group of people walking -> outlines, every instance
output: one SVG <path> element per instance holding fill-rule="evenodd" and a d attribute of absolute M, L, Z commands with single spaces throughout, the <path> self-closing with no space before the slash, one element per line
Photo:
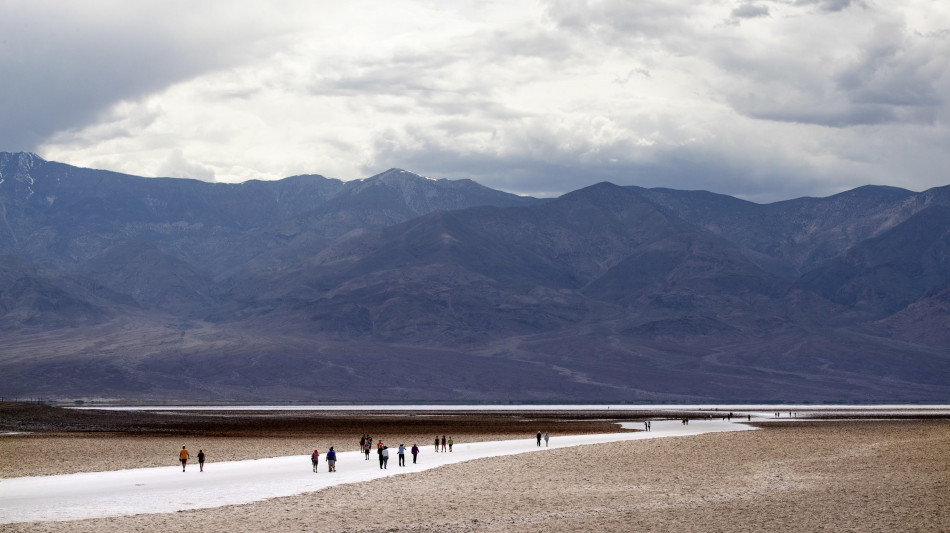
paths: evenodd
<path fill-rule="evenodd" d="M 537 439 L 537 446 L 541 447 L 541 442 L 543 437 L 543 439 L 547 448 L 549 440 L 550 437 L 548 433 L 544 433 L 543 436 L 542 436 L 542 432 L 539 430 L 536 435 Z"/>
<path fill-rule="evenodd" d="M 182 466 L 182 471 L 185 472 L 187 463 L 190 458 L 190 454 L 185 445 L 183 445 L 179 453 L 179 459 Z M 203 472 L 203 469 L 205 461 L 205 455 L 203 450 L 199 449 L 197 456 L 199 467 L 199 471 Z"/>
<path fill-rule="evenodd" d="M 444 434 L 440 439 L 437 435 L 434 442 L 435 446 L 435 451 L 437 454 L 440 450 L 440 443 L 441 445 L 441 450 L 443 453 L 446 452 L 446 446 L 448 446 L 448 452 L 452 452 L 452 448 L 454 441 L 452 437 L 449 435 L 448 440 Z"/>
<path fill-rule="evenodd" d="M 329 472 L 336 472 L 336 452 L 331 445 L 325 456 Z M 311 456 L 313 472 L 318 472 L 318 465 L 320 453 L 318 449 L 314 449 Z"/>
<path fill-rule="evenodd" d="M 453 452 L 454 440 L 452 436 L 442 435 L 440 439 L 437 435 L 434 440 L 435 452 Z M 380 440 L 375 445 L 379 461 L 380 469 L 388 469 L 388 462 L 390 455 L 389 447 Z M 374 446 L 372 437 L 364 434 L 359 441 L 360 450 L 365 454 L 365 459 L 369 461 L 370 451 Z M 329 472 L 336 472 L 337 453 L 332 445 L 324 456 Z M 402 467 L 406 466 L 405 457 L 407 449 L 404 444 L 399 444 L 397 448 L 398 465 Z M 179 457 L 184 473 L 187 463 L 190 458 L 190 454 L 185 445 L 181 447 Z M 320 453 L 318 449 L 314 449 L 311 455 L 312 469 L 314 473 L 318 472 Z M 420 450 L 416 443 L 407 450 L 411 453 L 413 465 L 417 463 Z M 202 449 L 198 451 L 197 458 L 200 471 L 203 471 L 206 456 Z M 542 438 L 547 446 L 550 437 L 548 433 L 537 432 L 537 445 L 541 446 Z"/>
<path fill-rule="evenodd" d="M 379 461 L 380 469 L 388 469 L 388 462 L 390 455 L 389 447 L 380 440 L 375 444 Z M 373 446 L 373 438 L 369 435 L 363 435 L 360 440 L 360 449 L 364 454 L 366 460 L 369 460 L 370 452 Z M 401 443 L 397 449 L 398 465 L 403 467 L 406 465 L 405 461 L 405 457 L 407 449 L 405 445 Z M 413 463 L 417 462 L 419 447 L 414 443 L 409 450 L 413 457 Z"/>

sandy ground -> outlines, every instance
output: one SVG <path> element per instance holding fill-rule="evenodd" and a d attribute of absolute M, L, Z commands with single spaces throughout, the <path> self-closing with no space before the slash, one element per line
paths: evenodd
<path fill-rule="evenodd" d="M 34 475 L 48 475 L 178 465 L 178 454 L 183 444 L 191 454 L 190 466 L 197 468 L 197 452 L 203 450 L 209 465 L 216 461 L 228 461 L 297 455 L 307 455 L 315 449 L 320 450 L 321 456 L 333 445 L 337 451 L 356 451 L 359 447 L 359 437 L 344 439 L 319 435 L 312 437 L 222 437 L 207 436 L 163 437 L 140 436 L 131 438 L 116 434 L 94 435 L 77 435 L 60 434 L 51 436 L 32 436 L 20 438 L 0 438 L 0 479 Z M 415 443 L 429 452 L 433 447 L 429 439 L 418 443 L 419 435 L 397 434 L 378 435 L 388 447 L 403 443 L 409 448 Z M 481 435 L 454 435 L 456 443 L 524 438 L 525 434 L 500 433 Z"/>
<path fill-rule="evenodd" d="M 452 435 L 457 443 L 525 438 L 542 429 L 553 434 L 586 434 L 615 432 L 621 430 L 615 420 L 604 420 L 600 414 L 516 413 L 489 414 L 442 412 L 435 414 L 323 412 L 203 413 L 178 413 L 174 415 L 134 412 L 80 411 L 10 403 L 0 405 L 0 431 L 16 431 L 22 434 L 0 436 L 0 478 L 177 465 L 180 446 L 187 446 L 194 458 L 203 449 L 209 462 L 242 460 L 308 454 L 315 448 L 325 452 L 331 445 L 340 452 L 358 450 L 360 435 L 367 434 L 391 447 L 399 444 L 431 446 L 435 436 Z"/>
<path fill-rule="evenodd" d="M 424 532 L 443 531 L 525 532 L 632 531 L 950 531 L 950 421 L 829 422 L 769 424 L 765 430 L 600 445 L 473 461 L 419 473 L 336 487 L 302 495 L 216 509 L 78 521 L 3 525 L 4 531 L 59 532 L 190 530 L 215 532 L 258 531 Z M 98 449 L 116 449 L 123 438 L 112 436 Z"/>

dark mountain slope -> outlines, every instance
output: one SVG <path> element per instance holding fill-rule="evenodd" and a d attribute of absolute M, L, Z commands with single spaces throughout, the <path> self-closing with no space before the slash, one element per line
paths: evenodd
<path fill-rule="evenodd" d="M 258 250 L 246 264 L 227 273 L 227 277 L 242 278 L 260 272 L 276 272 L 296 264 L 340 239 L 346 236 L 393 225 L 436 211 L 461 209 L 477 206 L 511 206 L 536 204 L 538 200 L 492 190 L 467 180 L 431 180 L 400 169 L 391 169 L 383 173 L 364 180 L 348 182 L 332 200 L 304 214 L 289 218 L 242 236 L 235 248 L 241 250 Z"/>
<path fill-rule="evenodd" d="M 189 264 L 163 252 L 153 245 L 142 241 L 131 241 L 111 248 L 82 265 L 78 273 L 101 284 L 118 293 L 129 295 L 141 304 L 186 316 L 219 303 L 225 292 L 207 275 Z"/>
<path fill-rule="evenodd" d="M 860 243 L 842 256 L 833 260 L 802 277 L 797 286 L 815 292 L 839 304 L 869 313 L 879 318 L 896 312 L 924 296 L 932 289 L 950 282 L 950 207 L 934 205 L 919 212 L 904 222 L 876 237 Z"/>
<path fill-rule="evenodd" d="M 703 191 L 675 191 L 667 189 L 645 189 L 644 194 L 684 218 L 743 247 L 782 261 L 801 272 L 815 268 L 818 264 L 839 254 L 861 241 L 879 234 L 896 225 L 926 206 L 918 194 L 900 188 L 877 186 L 866 186 L 825 198 L 802 198 L 765 205 L 761 205 Z M 943 195 L 931 194 L 932 202 L 943 202 Z"/>
<path fill-rule="evenodd" d="M 57 271 L 45 268 L 11 256 L 0 256 L 0 331 L 21 328 L 75 328 L 104 322 L 135 306 L 133 302 L 85 280 Z"/>
<path fill-rule="evenodd" d="M 34 154 L 0 153 L 0 253 L 14 254 L 69 271 L 107 249 L 132 239 L 156 244 L 198 268 L 222 278 L 249 269 L 243 265 L 258 256 L 266 267 L 282 259 L 269 260 L 265 257 L 302 242 L 304 247 L 323 246 L 350 231 L 395 224 L 437 209 L 453 209 L 475 205 L 525 205 L 538 201 L 490 189 L 467 180 L 430 180 L 396 168 L 366 180 L 344 182 L 313 175 L 297 176 L 276 181 L 250 181 L 237 184 L 215 183 L 169 178 L 145 178 L 45 161 Z"/>
<path fill-rule="evenodd" d="M 883 332 L 892 337 L 914 343 L 919 343 L 945 350 L 950 346 L 950 283 L 931 290 L 922 298 L 909 305 L 900 311 L 878 322 L 870 324 L 868 329 L 870 333 L 879 335 Z"/>
<path fill-rule="evenodd" d="M 234 290 L 243 307 L 264 308 L 279 317 L 302 309 L 312 313 L 319 329 L 395 339 L 411 330 L 414 342 L 424 338 L 430 325 L 433 342 L 443 342 L 449 335 L 470 340 L 507 334 L 537 333 L 599 317 L 623 315 L 628 320 L 654 320 L 687 312 L 759 319 L 763 315 L 791 315 L 784 298 L 789 286 L 750 263 L 731 243 L 684 223 L 633 191 L 603 183 L 527 209 L 476 208 L 451 212 L 438 212 L 333 245 L 296 270 L 247 280 Z"/>

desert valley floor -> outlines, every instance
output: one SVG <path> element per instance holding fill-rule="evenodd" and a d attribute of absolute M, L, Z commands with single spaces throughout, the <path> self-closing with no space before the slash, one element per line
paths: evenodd
<path fill-rule="evenodd" d="M 4 523 L 3 531 L 146 531 L 153 530 L 250 531 L 585 531 L 950 531 L 950 423 L 945 416 L 916 417 L 909 415 L 885 419 L 753 420 L 756 431 L 739 431 L 576 446 L 468 461 L 404 475 L 333 486 L 313 492 L 215 508 L 81 520 Z M 209 452 L 209 462 L 203 474 L 193 464 L 183 476 L 214 475 L 214 462 L 298 455 L 335 444 L 342 451 L 353 451 L 361 434 L 367 433 L 388 443 L 417 442 L 430 454 L 432 436 L 450 433 L 458 443 L 515 439 L 533 440 L 538 429 L 551 433 L 553 439 L 566 435 L 617 432 L 621 421 L 638 428 L 646 418 L 680 418 L 684 413 L 523 412 L 439 413 L 294 412 L 161 414 L 137 412 L 76 411 L 17 404 L 0 405 L 0 431 L 23 433 L 0 436 L 0 495 L 5 481 L 21 477 L 162 466 L 181 471 L 174 458 L 182 444 Z M 700 413 L 690 413 L 692 426 L 708 423 Z"/>

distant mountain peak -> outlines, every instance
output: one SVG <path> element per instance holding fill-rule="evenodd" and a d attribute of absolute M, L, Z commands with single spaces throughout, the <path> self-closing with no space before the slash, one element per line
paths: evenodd
<path fill-rule="evenodd" d="M 10 159 L 24 160 L 44 162 L 47 161 L 35 153 L 31 152 L 0 152 L 0 161 L 5 161 L 9 158 Z"/>
<path fill-rule="evenodd" d="M 424 176 L 399 168 L 392 168 L 368 178 L 362 181 L 370 182 L 375 181 L 388 184 L 391 183 L 400 183 L 411 182 L 420 180 L 433 181 L 438 181 L 438 180 Z"/>
<path fill-rule="evenodd" d="M 28 174 L 30 170 L 39 164 L 47 162 L 42 158 L 33 152 L 18 152 L 14 153 L 8 152 L 0 152 L 0 179 L 5 175 L 17 173 L 23 173 Z"/>
<path fill-rule="evenodd" d="M 30 198 L 34 193 L 33 187 L 35 179 L 31 172 L 36 167 L 46 163 L 44 159 L 31 152 L 0 152 L 0 188 L 12 189 L 16 195 L 22 194 Z"/>

